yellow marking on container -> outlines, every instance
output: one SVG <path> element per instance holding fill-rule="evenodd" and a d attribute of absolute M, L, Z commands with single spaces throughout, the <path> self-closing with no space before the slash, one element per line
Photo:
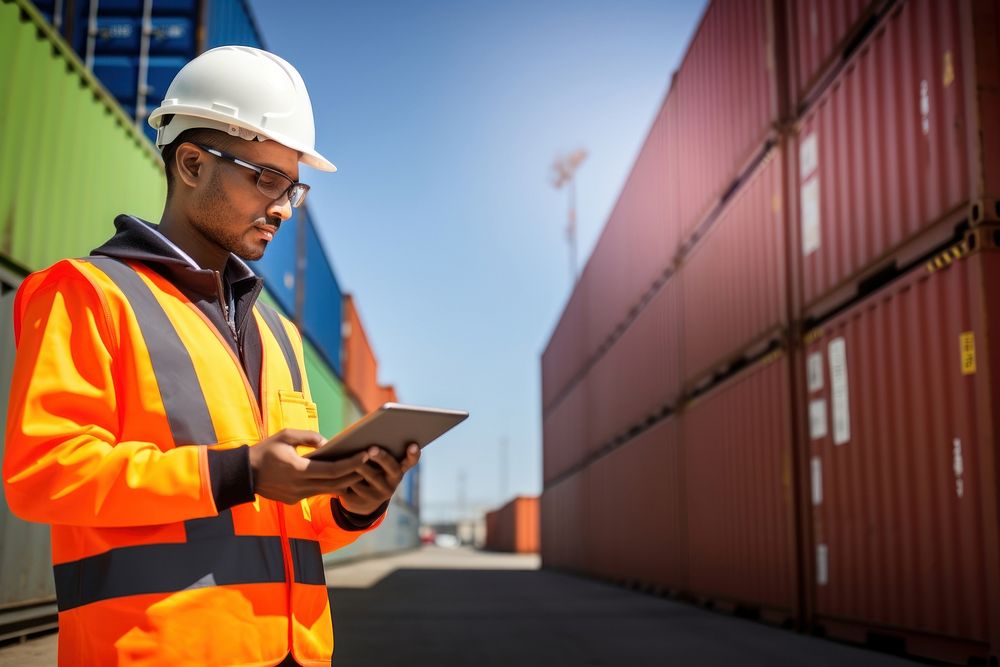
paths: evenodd
<path fill-rule="evenodd" d="M 804 335 L 803 340 L 806 345 L 809 345 L 818 340 L 825 334 L 822 328 L 817 328 L 812 330 L 811 330 Z"/>
<path fill-rule="evenodd" d="M 974 332 L 964 332 L 959 335 L 960 341 L 961 367 L 962 375 L 970 375 L 975 374 L 976 370 L 975 343 Z"/>
<path fill-rule="evenodd" d="M 955 74 L 952 53 L 949 51 L 944 52 L 943 77 L 943 85 L 947 88 L 955 81 Z"/>

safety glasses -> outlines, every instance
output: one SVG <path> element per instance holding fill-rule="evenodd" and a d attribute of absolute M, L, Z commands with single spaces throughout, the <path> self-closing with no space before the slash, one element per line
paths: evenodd
<path fill-rule="evenodd" d="M 252 163 L 215 148 L 199 144 L 194 144 L 203 150 L 221 159 L 228 161 L 257 173 L 256 185 L 258 190 L 271 200 L 276 200 L 287 194 L 290 205 L 294 208 L 299 207 L 303 202 L 309 189 L 308 185 L 293 180 L 279 171 Z"/>

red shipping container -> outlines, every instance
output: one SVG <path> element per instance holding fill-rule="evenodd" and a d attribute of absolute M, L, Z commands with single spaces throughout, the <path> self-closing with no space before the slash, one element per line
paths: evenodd
<path fill-rule="evenodd" d="M 818 618 L 831 634 L 863 641 L 870 632 L 906 639 L 906 650 L 929 657 L 960 662 L 988 653 L 988 568 L 985 541 L 996 540 L 996 508 L 984 522 L 983 482 L 995 501 L 995 472 L 981 467 L 982 447 L 996 448 L 980 431 L 981 410 L 995 414 L 997 408 L 976 395 L 977 374 L 989 371 L 976 363 L 976 352 L 986 349 L 988 332 L 976 329 L 969 260 L 933 272 L 922 266 L 824 325 L 807 348 L 808 404 L 806 419 L 811 439 L 811 473 L 816 567 L 813 573 Z M 999 254 L 982 254 L 979 259 L 997 269 Z"/>
<path fill-rule="evenodd" d="M 583 563 L 582 555 L 585 525 L 583 511 L 583 474 L 575 474 L 551 486 L 546 486 L 541 498 L 541 550 L 543 567 L 577 571 L 581 570 Z"/>
<path fill-rule="evenodd" d="M 680 241 L 680 230 L 677 220 L 676 113 L 672 97 L 668 97 L 659 111 L 586 267 L 588 278 L 587 330 L 586 337 L 587 351 L 591 355 L 600 348 L 640 304 L 643 297 L 672 265 Z"/>
<path fill-rule="evenodd" d="M 351 295 L 345 295 L 343 302 L 343 356 L 344 382 L 348 389 L 357 398 L 365 412 L 369 412 L 379 407 L 382 394 L 377 382 L 377 362 L 373 351 L 368 341 L 361 319 Z"/>
<path fill-rule="evenodd" d="M 585 276 L 581 276 L 572 293 L 541 357 L 542 383 L 542 400 L 543 414 L 547 413 L 575 381 L 584 369 L 593 351 L 589 349 L 586 339 L 586 330 L 587 324 L 586 311 L 588 295 L 586 288 Z"/>
<path fill-rule="evenodd" d="M 678 427 L 676 418 L 671 417 L 659 422 L 592 464 L 584 473 L 583 494 L 588 520 L 600 529 L 588 532 L 583 568 L 586 572 L 614 580 L 674 591 L 683 588 L 683 531 L 678 453 Z"/>
<path fill-rule="evenodd" d="M 689 384 L 746 351 L 749 346 L 775 339 L 788 324 L 785 226 L 786 214 L 782 203 L 783 163 L 782 150 L 774 149 L 753 175 L 729 201 L 724 210 L 684 261 L 680 273 L 684 310 L 683 359 L 685 384 Z"/>
<path fill-rule="evenodd" d="M 634 428 L 661 414 L 665 407 L 675 407 L 680 390 L 679 324 L 680 306 L 678 281 L 671 277 L 654 295 L 622 334 L 597 360 L 587 375 L 588 399 L 586 410 L 578 415 L 579 422 L 587 424 L 585 440 L 588 455 L 593 453 Z"/>
<path fill-rule="evenodd" d="M 519 553 L 539 553 L 539 498 L 522 496 L 512 500 L 499 509 L 486 514 L 486 531 L 485 548 L 489 550 Z"/>
<path fill-rule="evenodd" d="M 710 3 L 674 79 L 670 94 L 677 97 L 676 106 L 678 116 L 679 216 L 683 240 L 718 204 L 721 198 L 762 149 L 767 139 L 775 134 L 774 125 L 780 116 L 775 60 L 775 29 L 772 3 L 767 0 L 716 0 Z"/>
<path fill-rule="evenodd" d="M 927 248 L 947 238 L 951 231 L 947 224 L 965 215 L 970 193 L 965 106 L 965 87 L 959 25 L 960 3 L 935 0 L 908 0 L 893 9 L 802 121 L 797 139 L 797 215 L 801 244 L 803 305 L 807 315 L 820 315 L 852 297 L 856 283 L 885 264 L 902 244 L 941 221 L 934 239 L 928 237 Z"/>
<path fill-rule="evenodd" d="M 571 468 L 581 463 L 587 454 L 587 425 L 588 387 L 586 381 L 573 384 L 569 391 L 543 418 L 543 481 L 546 486 L 564 474 Z"/>
<path fill-rule="evenodd" d="M 787 3 L 788 19 L 788 29 L 790 37 L 790 72 L 793 103 L 801 104 L 812 91 L 822 84 L 827 72 L 836 67 L 842 59 L 845 48 L 854 40 L 867 21 L 872 20 L 880 6 L 886 4 L 885 0 L 794 0 Z"/>
<path fill-rule="evenodd" d="M 792 479 L 791 401 L 788 357 L 778 353 L 723 383 L 689 405 L 681 415 L 687 540 L 688 588 L 693 595 L 736 607 L 745 607 L 759 611 L 761 617 L 778 623 L 797 617 L 797 570 Z"/>

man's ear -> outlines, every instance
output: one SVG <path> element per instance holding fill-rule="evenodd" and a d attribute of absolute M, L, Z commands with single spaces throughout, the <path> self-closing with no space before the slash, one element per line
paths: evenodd
<path fill-rule="evenodd" d="M 174 160 L 178 178 L 185 184 L 190 187 L 195 187 L 199 181 L 204 169 L 205 159 L 205 153 L 192 144 L 185 142 L 176 149 Z"/>

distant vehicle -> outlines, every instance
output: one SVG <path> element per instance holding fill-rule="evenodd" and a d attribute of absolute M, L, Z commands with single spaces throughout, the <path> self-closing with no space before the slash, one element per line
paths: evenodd
<path fill-rule="evenodd" d="M 438 534 L 435 538 L 435 542 L 436 546 L 446 548 L 456 548 L 460 546 L 460 541 L 455 535 L 447 534 Z"/>

